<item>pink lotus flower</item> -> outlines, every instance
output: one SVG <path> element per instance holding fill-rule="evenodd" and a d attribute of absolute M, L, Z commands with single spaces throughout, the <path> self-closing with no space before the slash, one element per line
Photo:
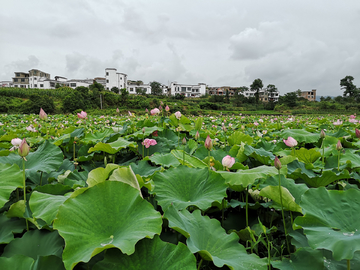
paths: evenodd
<path fill-rule="evenodd" d="M 342 122 L 339 118 L 336 122 L 333 122 L 333 125 L 337 126 L 338 125 L 342 125 L 343 124 L 343 120 Z"/>
<path fill-rule="evenodd" d="M 181 117 L 181 113 L 182 112 L 179 111 L 175 112 L 175 117 L 178 119 L 182 118 Z"/>
<path fill-rule="evenodd" d="M 280 170 L 282 166 L 281 162 L 277 156 L 275 158 L 274 165 L 276 169 Z"/>
<path fill-rule="evenodd" d="M 22 141 L 22 140 L 18 138 L 15 138 L 11 140 L 11 144 L 16 147 L 20 146 L 20 145 Z"/>
<path fill-rule="evenodd" d="M 118 107 L 116 110 L 116 113 L 119 113 L 120 112 Z"/>
<path fill-rule="evenodd" d="M 234 158 L 229 155 L 225 156 L 222 160 L 222 165 L 227 168 L 231 168 L 234 164 L 235 162 L 235 158 Z"/>
<path fill-rule="evenodd" d="M 209 135 L 208 135 L 206 139 L 204 144 L 205 148 L 209 150 L 210 152 L 213 146 L 212 140 L 211 139 Z"/>
<path fill-rule="evenodd" d="M 154 139 L 147 139 L 149 138 L 145 139 L 142 143 L 142 146 L 143 144 L 146 148 L 150 148 L 148 147 L 153 146 L 157 144 L 156 140 Z"/>
<path fill-rule="evenodd" d="M 360 130 L 359 129 L 355 129 L 355 133 L 356 137 L 360 139 Z"/>
<path fill-rule="evenodd" d="M 170 109 L 168 105 L 166 105 L 165 110 L 166 112 L 170 111 Z"/>
<path fill-rule="evenodd" d="M 336 145 L 336 150 L 340 151 L 342 148 L 343 148 L 340 140 L 339 139 Z"/>
<path fill-rule="evenodd" d="M 41 107 L 40 109 L 39 118 L 42 120 L 47 120 L 47 115 L 43 109 Z"/>
<path fill-rule="evenodd" d="M 287 140 L 283 139 L 283 142 L 289 147 L 294 147 L 298 144 L 296 140 L 294 138 L 290 137 L 289 136 Z"/>
<path fill-rule="evenodd" d="M 198 140 L 200 136 L 199 131 L 197 131 L 195 135 L 195 140 Z"/>
<path fill-rule="evenodd" d="M 350 115 L 350 119 L 355 119 L 357 117 L 354 115 Z"/>
<path fill-rule="evenodd" d="M 151 115 L 155 115 L 160 113 L 160 110 L 157 108 L 155 108 L 151 110 L 150 113 Z"/>
<path fill-rule="evenodd" d="M 359 121 L 353 118 L 350 118 L 349 121 L 351 123 L 356 123 Z"/>
<path fill-rule="evenodd" d="M 87 113 L 85 111 L 81 111 L 81 113 L 77 113 L 78 118 L 83 119 L 85 119 L 87 117 Z"/>
<path fill-rule="evenodd" d="M 29 154 L 30 148 L 26 141 L 26 139 L 24 138 L 19 146 L 18 151 L 18 152 L 21 157 L 25 157 Z"/>

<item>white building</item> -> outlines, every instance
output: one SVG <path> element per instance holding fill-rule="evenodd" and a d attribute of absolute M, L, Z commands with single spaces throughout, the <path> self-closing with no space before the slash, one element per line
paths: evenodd
<path fill-rule="evenodd" d="M 175 96 L 177 94 L 185 95 L 185 97 L 198 97 L 206 94 L 206 84 L 202 83 L 200 83 L 197 85 L 183 84 L 179 84 L 175 82 L 171 82 L 170 87 L 170 89 L 171 95 Z"/>
<path fill-rule="evenodd" d="M 0 81 L 0 87 L 11 87 L 13 83 L 11 82 L 13 81 Z"/>
<path fill-rule="evenodd" d="M 110 90 L 112 89 L 110 88 L 116 87 L 120 89 L 125 88 L 127 88 L 127 75 L 123 73 L 118 73 L 116 69 L 114 68 L 106 68 L 105 71 L 106 86 L 105 89 Z"/>
<path fill-rule="evenodd" d="M 44 86 L 44 82 L 46 79 L 50 80 L 50 74 L 36 69 L 32 69 L 30 70 L 29 71 L 29 88 L 41 88 L 45 89 Z M 40 85 L 41 83 L 42 87 Z"/>
<path fill-rule="evenodd" d="M 88 87 L 93 84 L 93 79 L 88 79 L 82 80 L 76 79 L 66 80 L 66 85 L 74 89 L 77 87 L 84 86 L 84 87 Z"/>
<path fill-rule="evenodd" d="M 145 94 L 151 94 L 151 88 L 150 84 L 142 84 L 130 83 L 129 81 L 127 87 L 127 91 L 131 94 L 138 94 L 142 92 Z"/>

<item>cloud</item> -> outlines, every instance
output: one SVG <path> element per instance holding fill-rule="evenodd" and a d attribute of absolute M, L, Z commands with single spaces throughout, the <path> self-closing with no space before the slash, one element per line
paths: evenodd
<path fill-rule="evenodd" d="M 3 77 L 8 79 L 14 76 L 14 72 L 27 72 L 31 69 L 36 68 L 41 70 L 40 64 L 40 60 L 35 56 L 33 55 L 29 55 L 27 60 L 20 60 L 14 61 L 8 64 L 4 65 L 4 70 L 3 74 L 0 75 Z"/>

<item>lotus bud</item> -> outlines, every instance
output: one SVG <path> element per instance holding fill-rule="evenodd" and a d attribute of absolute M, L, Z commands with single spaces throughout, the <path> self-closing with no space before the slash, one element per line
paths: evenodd
<path fill-rule="evenodd" d="M 160 104 L 159 109 L 160 110 L 162 110 L 162 106 Z"/>
<path fill-rule="evenodd" d="M 118 107 L 116 110 L 116 113 L 119 113 L 120 112 Z"/>
<path fill-rule="evenodd" d="M 171 111 L 170 110 L 169 106 L 167 105 L 166 104 L 165 111 L 167 112 Z"/>
<path fill-rule="evenodd" d="M 336 145 L 336 150 L 340 151 L 342 148 L 343 148 L 341 143 L 339 139 Z"/>
<path fill-rule="evenodd" d="M 175 117 L 178 119 L 182 118 L 181 117 L 181 113 L 182 112 L 179 111 L 175 112 Z"/>
<path fill-rule="evenodd" d="M 234 158 L 229 155 L 225 156 L 222 160 L 222 165 L 227 168 L 231 168 L 234 164 L 235 162 L 235 158 Z"/>
<path fill-rule="evenodd" d="M 185 136 L 182 140 L 182 144 L 185 145 L 186 145 L 186 140 Z"/>
<path fill-rule="evenodd" d="M 198 140 L 200 136 L 198 130 L 195 135 L 195 140 Z"/>
<path fill-rule="evenodd" d="M 359 129 L 355 129 L 355 133 L 356 137 L 360 139 L 360 130 Z"/>
<path fill-rule="evenodd" d="M 26 141 L 26 139 L 24 138 L 21 143 L 18 149 L 18 152 L 21 157 L 26 157 L 29 153 L 30 148 Z"/>
<path fill-rule="evenodd" d="M 210 151 L 212 150 L 213 144 L 211 139 L 209 135 L 208 135 L 206 139 L 204 144 L 205 148 L 209 150 Z"/>
<path fill-rule="evenodd" d="M 320 138 L 325 138 L 326 136 L 325 132 L 323 131 L 325 130 L 321 130 L 320 134 Z"/>
<path fill-rule="evenodd" d="M 47 115 L 43 109 L 41 107 L 40 109 L 39 118 L 42 120 L 47 120 Z"/>
<path fill-rule="evenodd" d="M 144 135 L 145 131 L 145 128 L 143 127 L 142 132 Z"/>
<path fill-rule="evenodd" d="M 277 156 L 275 158 L 274 165 L 276 169 L 280 170 L 282 166 L 281 162 Z"/>
<path fill-rule="evenodd" d="M 283 142 L 289 147 L 294 147 L 298 144 L 296 140 L 294 138 L 290 137 L 289 136 L 287 140 L 283 139 Z"/>
<path fill-rule="evenodd" d="M 148 109 L 146 108 L 145 112 L 148 113 L 149 113 Z"/>

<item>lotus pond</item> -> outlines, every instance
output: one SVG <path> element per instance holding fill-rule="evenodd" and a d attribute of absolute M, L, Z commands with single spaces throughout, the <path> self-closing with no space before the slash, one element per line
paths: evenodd
<path fill-rule="evenodd" d="M 0 269 L 67 269 L 154 269 L 158 270 L 167 269 L 308 269 L 360 269 L 360 139 L 359 124 L 355 116 L 300 117 L 284 116 L 245 116 L 239 115 L 187 117 L 178 113 L 172 114 L 161 112 L 154 115 L 112 115 L 108 116 L 74 115 L 0 115 Z"/>

